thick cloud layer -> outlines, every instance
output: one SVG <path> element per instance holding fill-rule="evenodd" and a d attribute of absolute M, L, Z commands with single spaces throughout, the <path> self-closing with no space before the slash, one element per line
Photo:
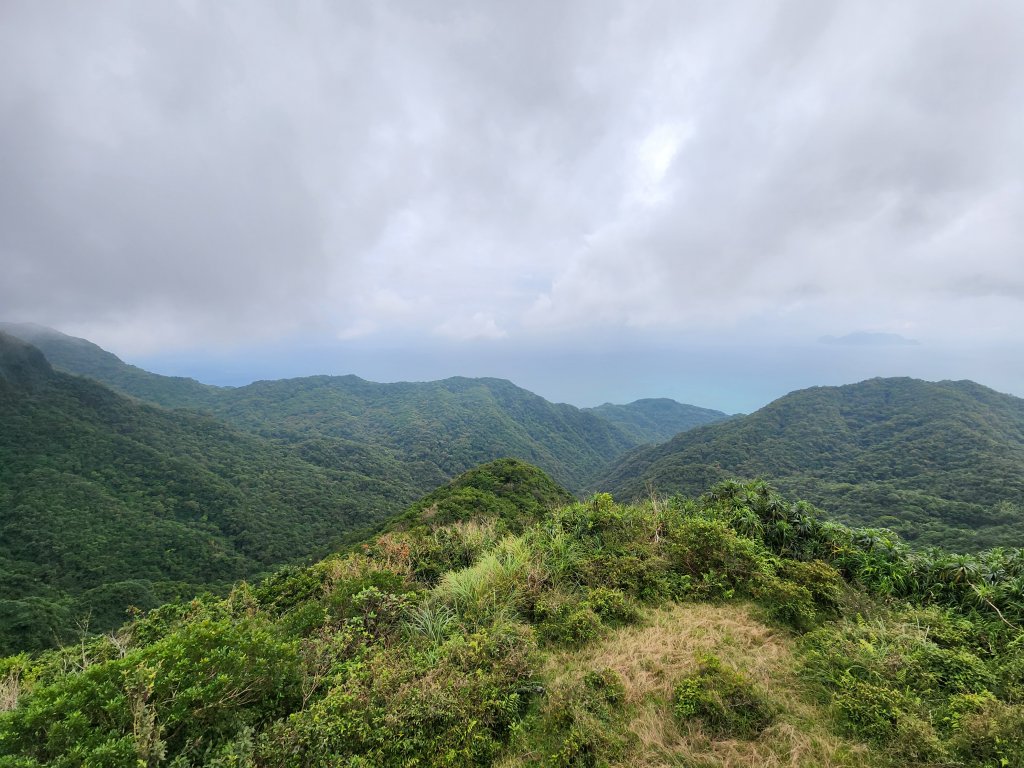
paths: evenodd
<path fill-rule="evenodd" d="M 1024 322 L 1024 7 L 1013 0 L 885 2 L 536 2 L 224 3 L 45 2 L 7 0 L 0 9 L 0 315 L 76 331 L 126 352 L 218 342 L 250 344 L 295 333 L 358 339 L 415 337 L 520 343 L 625 331 L 744 336 L 771 341 L 864 333 L 898 334 L 928 343 L 1013 340 Z"/>

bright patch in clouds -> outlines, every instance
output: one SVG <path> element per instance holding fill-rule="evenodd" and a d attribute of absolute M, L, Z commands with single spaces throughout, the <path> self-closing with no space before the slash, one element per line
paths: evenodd
<path fill-rule="evenodd" d="M 660 124 L 642 139 L 636 152 L 636 166 L 631 197 L 643 205 L 653 205 L 670 199 L 670 191 L 663 183 L 672 162 L 684 144 L 694 134 L 694 126 L 690 124 Z"/>

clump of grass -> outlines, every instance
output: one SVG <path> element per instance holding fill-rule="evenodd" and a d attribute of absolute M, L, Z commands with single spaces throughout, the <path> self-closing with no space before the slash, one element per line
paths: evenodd
<path fill-rule="evenodd" d="M 471 567 L 447 573 L 438 586 L 438 596 L 450 605 L 464 619 L 475 622 L 483 621 L 489 616 L 515 606 L 520 594 L 529 582 L 528 573 L 531 566 L 531 550 L 521 537 L 503 539 L 494 549 L 484 555 Z"/>
<path fill-rule="evenodd" d="M 409 634 L 415 637 L 423 638 L 428 645 L 435 647 L 440 645 L 450 636 L 457 626 L 457 618 L 454 612 L 446 605 L 430 601 L 424 602 L 408 611 L 405 624 Z"/>

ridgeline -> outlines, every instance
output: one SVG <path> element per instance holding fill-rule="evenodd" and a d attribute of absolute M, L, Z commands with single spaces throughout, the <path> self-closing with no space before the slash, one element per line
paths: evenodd
<path fill-rule="evenodd" d="M 962 551 L 1024 543 L 1024 401 L 967 381 L 926 382 L 907 378 L 875 379 L 840 387 L 816 387 L 792 393 L 749 415 L 688 431 L 663 444 L 638 449 L 608 467 L 597 487 L 625 501 L 651 492 L 695 494 L 732 478 L 767 478 L 785 493 L 812 501 L 835 518 L 852 524 L 888 527 L 918 546 L 941 546 Z"/>

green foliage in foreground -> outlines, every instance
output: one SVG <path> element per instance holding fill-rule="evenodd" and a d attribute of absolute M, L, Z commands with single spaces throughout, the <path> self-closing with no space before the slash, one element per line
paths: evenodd
<path fill-rule="evenodd" d="M 764 484 L 729 485 L 695 500 L 620 507 L 606 495 L 564 506 L 514 535 L 500 532 L 501 507 L 473 510 L 387 532 L 354 553 L 281 573 L 256 586 L 241 584 L 225 599 L 206 598 L 163 606 L 114 633 L 34 657 L 16 656 L 0 662 L 0 766 L 318 766 L 629 765 L 638 739 L 626 724 L 638 705 L 615 670 L 597 668 L 563 685 L 549 686 L 544 662 L 569 649 L 584 649 L 641 620 L 653 606 L 710 601 L 742 610 L 752 604 L 794 646 L 816 725 L 849 742 L 847 765 L 1020 765 L 1024 688 L 1022 645 L 1024 555 L 1020 550 L 957 558 L 912 552 L 889 532 L 856 530 L 822 521 L 808 504 L 789 505 Z M 718 658 L 676 681 L 668 715 L 695 729 L 688 738 L 727 739 L 734 751 L 773 737 L 772 722 L 790 719 L 792 706 L 732 668 L 737 659 Z"/>
<path fill-rule="evenodd" d="M 997 546 L 1019 546 L 1024 540 L 1024 400 L 1000 393 L 969 381 L 931 383 L 907 378 L 875 379 L 840 387 L 816 387 L 791 393 L 752 414 L 688 431 L 661 445 L 635 450 L 605 472 L 597 486 L 623 500 L 642 498 L 651 493 L 694 495 L 730 478 L 770 478 L 784 493 L 816 503 L 835 519 L 848 524 L 890 528 L 919 547 L 938 546 L 959 551 L 976 551 Z"/>
<path fill-rule="evenodd" d="M 572 503 L 575 499 L 542 471 L 531 465 L 516 459 L 498 459 L 468 471 L 413 504 L 406 513 L 391 523 L 390 528 L 404 530 L 413 527 L 426 527 L 435 529 L 459 522 L 471 520 L 493 522 L 501 533 L 518 532 L 541 521 L 552 509 Z"/>

